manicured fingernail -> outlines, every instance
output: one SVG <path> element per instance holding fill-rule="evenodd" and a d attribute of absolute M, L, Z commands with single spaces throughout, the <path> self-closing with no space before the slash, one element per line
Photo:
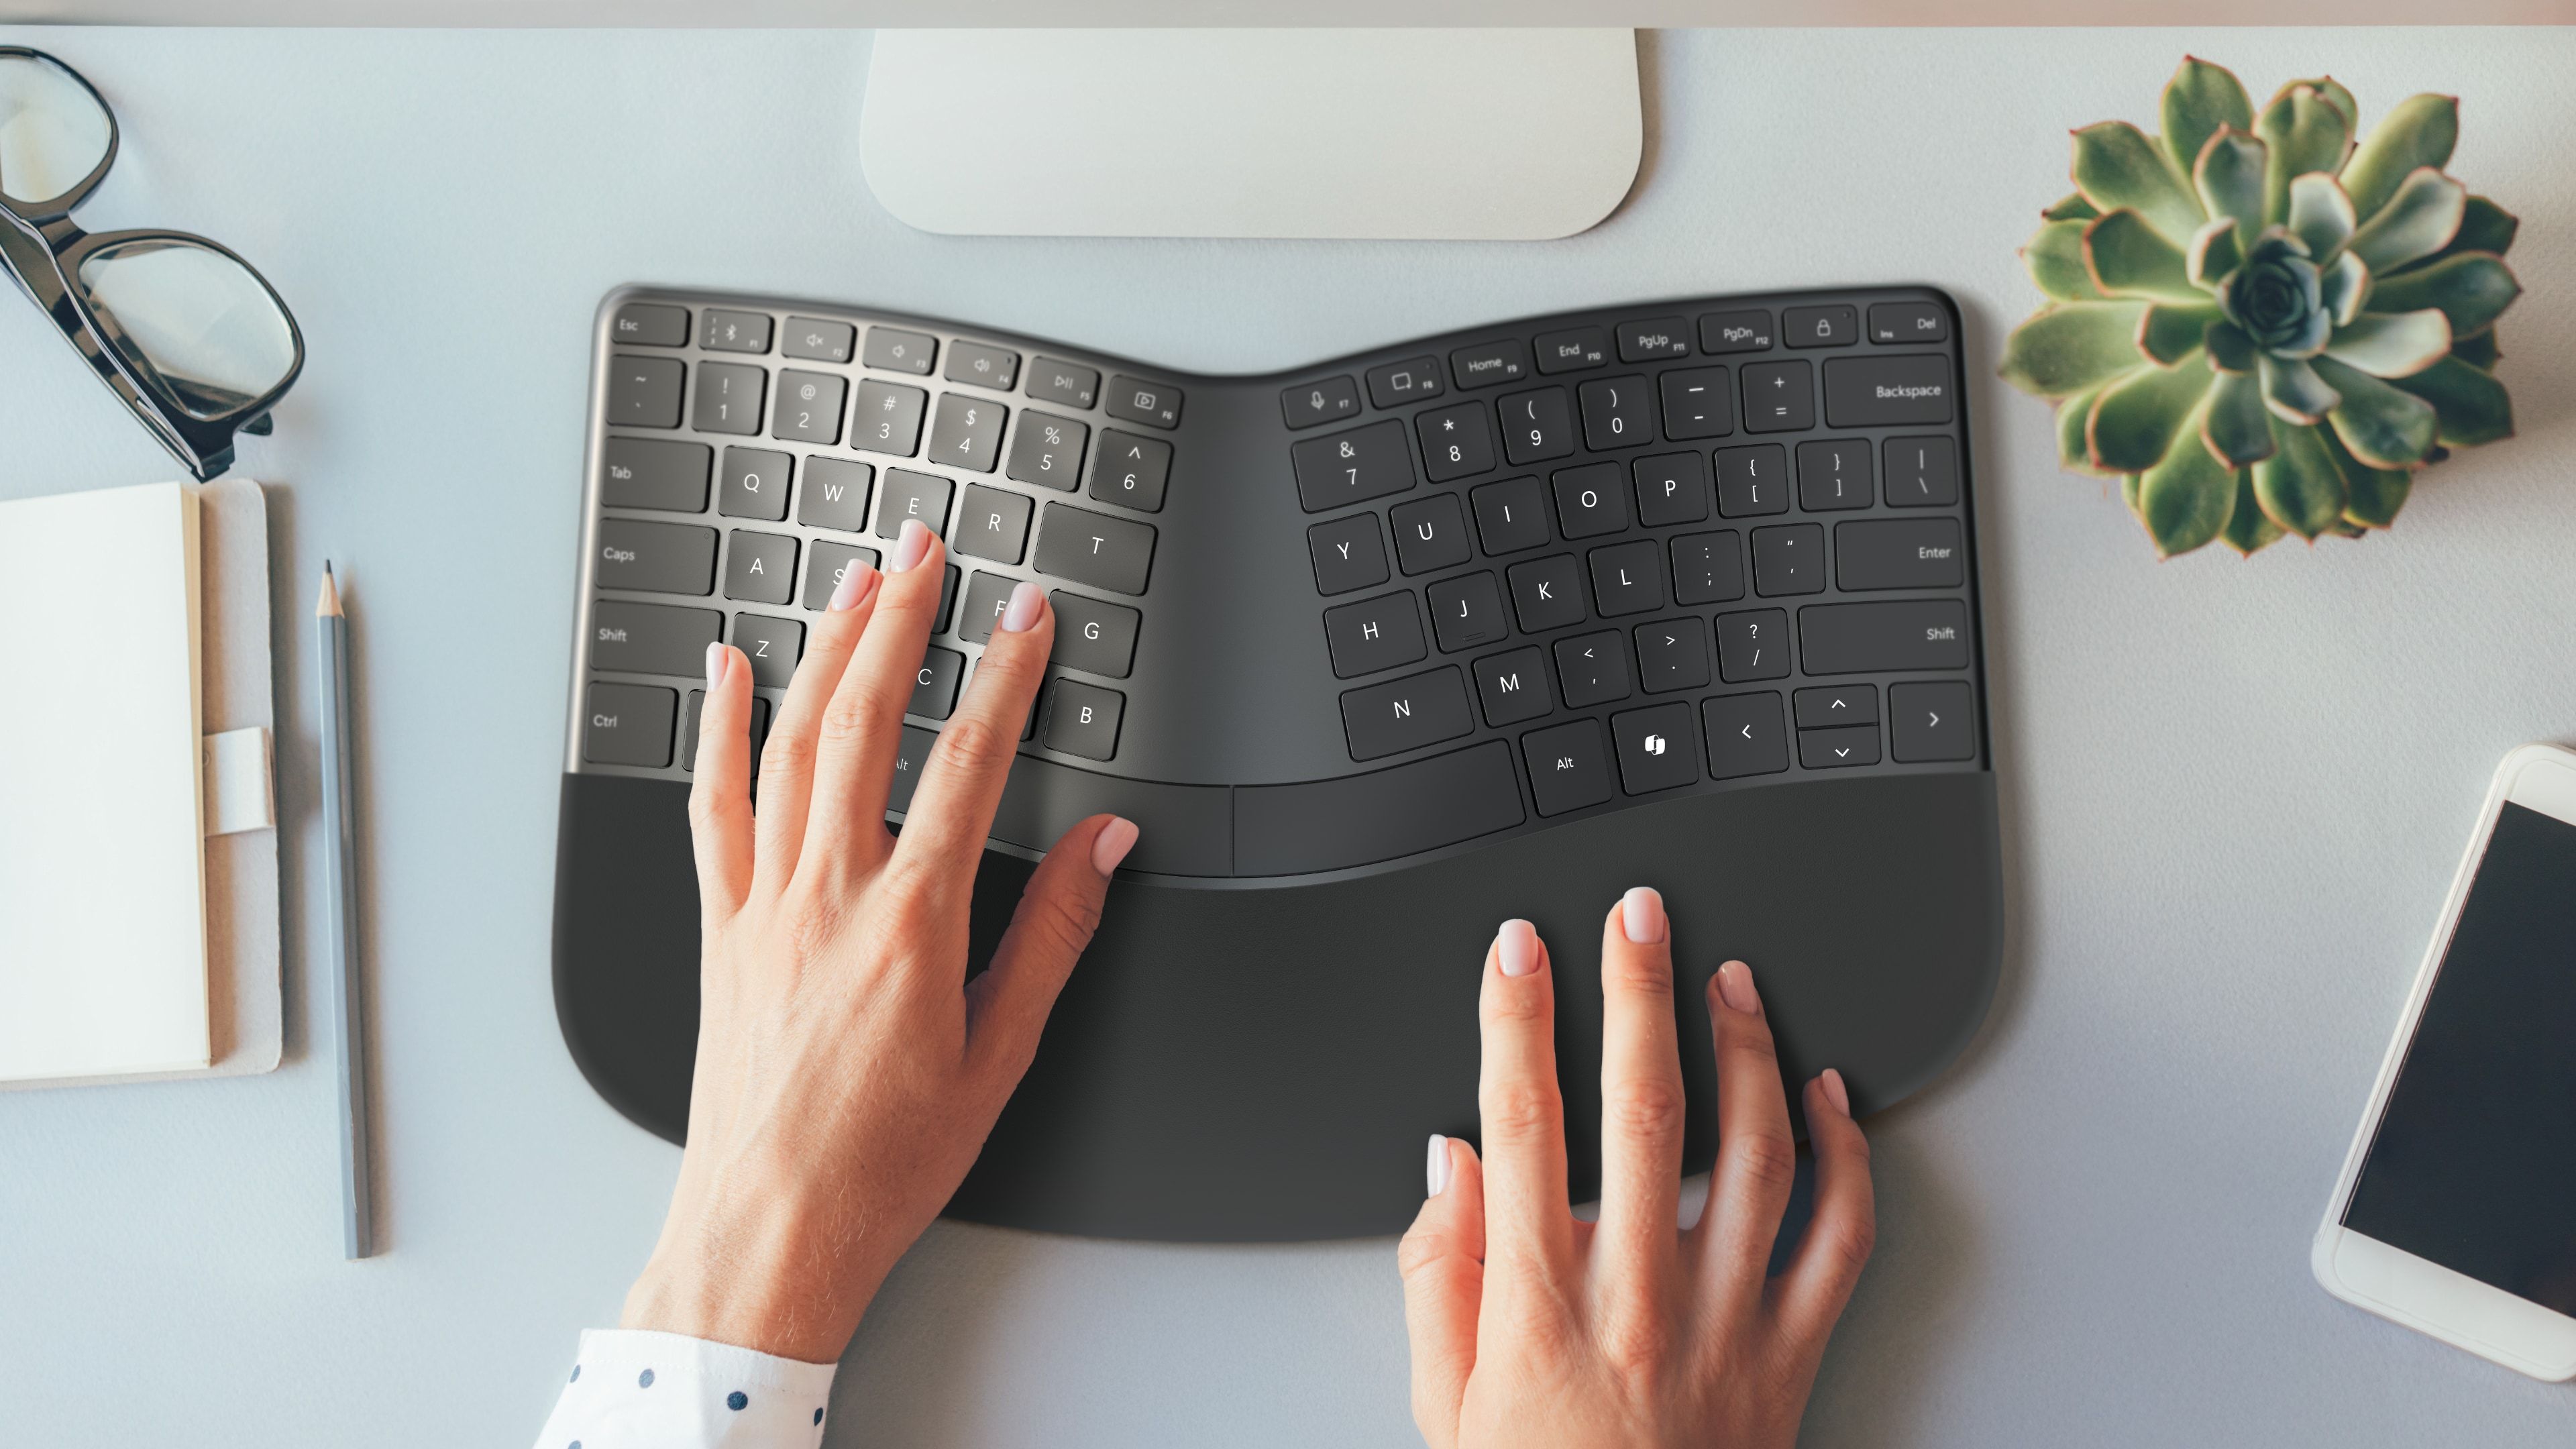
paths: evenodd
<path fill-rule="evenodd" d="M 1838 1113 L 1849 1117 L 1851 1109 L 1846 1085 L 1838 1070 L 1830 1067 L 1821 1072 L 1819 1079 L 1823 1095 Z"/>
<path fill-rule="evenodd" d="M 705 660 L 708 690 L 712 691 L 720 687 L 727 669 L 729 649 L 721 642 L 710 642 L 706 651 Z"/>
<path fill-rule="evenodd" d="M 1437 1197 L 1444 1192 L 1450 1181 L 1451 1165 L 1447 1139 L 1442 1134 L 1432 1134 L 1429 1139 L 1426 1167 L 1426 1197 Z"/>
<path fill-rule="evenodd" d="M 1529 974 L 1536 969 L 1538 962 L 1537 940 L 1533 925 L 1524 919 L 1514 918 L 1504 922 L 1498 932 L 1496 943 L 1499 969 L 1504 976 L 1517 977 Z"/>
<path fill-rule="evenodd" d="M 929 530 L 918 519 L 908 519 L 902 526 L 890 563 L 890 572 L 905 572 L 918 565 L 927 553 L 931 538 Z"/>
<path fill-rule="evenodd" d="M 1040 615 L 1044 598 L 1042 590 L 1033 583 L 1022 581 L 1015 586 L 999 622 L 999 628 L 1005 632 L 1022 632 L 1032 627 Z"/>
<path fill-rule="evenodd" d="M 1097 872 L 1104 876 L 1110 875 L 1129 852 L 1139 837 L 1139 828 L 1126 818 L 1114 818 L 1096 835 L 1091 854 L 1092 862 Z"/>
<path fill-rule="evenodd" d="M 874 584 L 879 574 L 873 567 L 854 560 L 846 566 L 829 602 L 829 611 L 838 612 L 853 608 Z"/>
<path fill-rule="evenodd" d="M 1649 887 L 1633 887 L 1623 895 L 1621 903 L 1624 935 L 1634 944 L 1652 944 L 1664 941 L 1666 934 L 1666 923 L 1659 892 Z"/>
<path fill-rule="evenodd" d="M 1721 996 L 1728 1007 L 1739 1012 L 1758 1016 L 1762 1014 L 1762 1007 L 1749 966 L 1739 961 L 1728 961 L 1719 968 L 1716 978 Z"/>

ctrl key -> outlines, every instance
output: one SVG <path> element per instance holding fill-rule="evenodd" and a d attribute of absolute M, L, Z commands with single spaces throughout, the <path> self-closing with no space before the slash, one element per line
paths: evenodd
<path fill-rule="evenodd" d="M 677 702 L 675 689 L 593 682 L 587 695 L 584 756 L 588 762 L 657 768 L 669 766 Z"/>

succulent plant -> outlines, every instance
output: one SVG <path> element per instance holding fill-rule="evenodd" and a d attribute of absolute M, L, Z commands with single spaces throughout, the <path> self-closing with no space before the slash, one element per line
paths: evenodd
<path fill-rule="evenodd" d="M 2223 538 L 2247 555 L 2287 534 L 2360 536 L 2393 521 L 2419 468 L 2513 432 L 2509 394 L 2492 374 L 2499 355 L 2493 324 L 2521 290 L 2503 260 L 2517 219 L 2442 172 L 2457 139 L 2457 98 L 2426 94 L 2405 100 L 2355 145 L 2356 101 L 2331 78 L 2288 83 L 2257 115 L 2242 84 L 2227 69 L 2188 56 L 2163 91 L 2161 138 L 2114 120 L 2073 132 L 2073 193 L 2049 208 L 2022 256 L 2050 303 L 2012 332 L 1999 373 L 2019 388 L 2056 401 L 2060 460 L 2068 470 L 2121 478 L 2124 497 L 2164 556 Z"/>

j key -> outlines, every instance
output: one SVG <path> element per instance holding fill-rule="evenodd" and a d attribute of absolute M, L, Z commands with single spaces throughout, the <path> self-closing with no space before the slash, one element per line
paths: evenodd
<path fill-rule="evenodd" d="M 1464 519 L 1455 493 L 1440 493 L 1393 508 L 1389 521 L 1394 531 L 1399 566 L 1410 575 L 1466 563 L 1471 554 Z"/>
<path fill-rule="evenodd" d="M 781 350 L 785 357 L 845 363 L 850 360 L 855 339 L 855 328 L 847 323 L 792 317 L 787 322 Z"/>
<path fill-rule="evenodd" d="M 697 513 L 706 508 L 712 453 L 706 444 L 611 436 L 604 448 L 601 499 L 605 506 Z M 673 420 L 676 424 L 677 385 L 672 394 Z"/>
<path fill-rule="evenodd" d="M 760 431 L 766 372 L 758 365 L 705 363 L 700 366 L 691 426 L 699 431 L 751 435 Z"/>
<path fill-rule="evenodd" d="M 1354 761 L 1363 761 L 1469 734 L 1475 728 L 1462 677 L 1454 665 L 1407 678 L 1345 692 L 1340 700 L 1350 752 Z"/>
<path fill-rule="evenodd" d="M 1441 482 L 1491 471 L 1495 464 L 1490 422 L 1482 402 L 1471 401 L 1423 412 L 1415 417 L 1427 473 L 1432 482 Z"/>
<path fill-rule="evenodd" d="M 1029 397 L 1087 409 L 1094 405 L 1100 377 L 1095 369 L 1042 357 L 1033 358 L 1026 387 Z"/>
<path fill-rule="evenodd" d="M 1629 363 L 1686 357 L 1692 352 L 1687 323 L 1681 317 L 1673 316 L 1620 323 L 1618 343 L 1621 361 Z"/>
<path fill-rule="evenodd" d="M 1115 691 L 1060 678 L 1051 684 L 1044 743 L 1051 749 L 1103 762 L 1114 757 L 1125 696 Z"/>
<path fill-rule="evenodd" d="M 1700 521 L 1708 518 L 1710 506 L 1709 482 L 1705 457 L 1696 452 L 1659 455 L 1635 460 L 1632 466 L 1640 522 L 1650 527 Z"/>
<path fill-rule="evenodd" d="M 946 393 L 939 398 L 926 457 L 930 461 L 975 472 L 990 473 L 995 467 L 1007 409 L 1001 404 L 966 395 Z"/>
<path fill-rule="evenodd" d="M 1613 796 L 1610 760 L 1598 720 L 1584 719 L 1531 732 L 1523 738 L 1524 759 L 1529 769 L 1536 808 L 1543 817 L 1608 802 Z"/>
<path fill-rule="evenodd" d="M 1876 764 L 1880 756 L 1879 730 L 1874 724 L 1836 728 L 1804 729 L 1799 732 L 1800 763 L 1806 769 L 1830 769 Z"/>
<path fill-rule="evenodd" d="M 1006 391 L 1015 384 L 1020 358 L 1016 352 L 985 344 L 961 341 L 951 345 L 943 376 L 947 381 Z"/>
<path fill-rule="evenodd" d="M 619 309 L 613 325 L 614 336 L 619 343 L 672 347 L 686 345 L 689 331 L 689 313 L 685 307 L 630 302 Z"/>
<path fill-rule="evenodd" d="M 1957 503 L 1957 475 L 1953 442 L 1948 436 L 1889 438 L 1883 446 L 1884 496 L 1889 507 L 1945 507 Z"/>
<path fill-rule="evenodd" d="M 594 577 L 599 587 L 704 596 L 712 590 L 717 531 L 711 528 L 605 517 L 600 523 L 598 561 Z"/>
<path fill-rule="evenodd" d="M 1825 582 L 1823 527 L 1814 523 L 1753 529 L 1752 542 L 1755 593 L 1767 596 L 1797 595 L 1821 592 Z"/>
<path fill-rule="evenodd" d="M 1964 581 L 1964 556 L 1958 519 L 1945 517 L 1855 520 L 1836 525 L 1836 586 L 1847 591 L 1890 589 L 1955 587 Z"/>
<path fill-rule="evenodd" d="M 1824 371 L 1827 421 L 1833 427 L 1850 428 L 1948 423 L 1952 416 L 1952 390 L 1948 358 L 1938 355 L 1835 358 L 1827 361 Z"/>
<path fill-rule="evenodd" d="M 1770 692 L 1716 697 L 1704 702 L 1702 709 L 1710 775 L 1718 780 L 1785 771 L 1788 767 L 1788 750 L 1778 694 Z"/>
<path fill-rule="evenodd" d="M 1134 596 L 1145 592 L 1156 537 L 1153 527 L 1056 502 L 1045 504 L 1034 564 L 1041 571 L 1082 584 Z"/>
<path fill-rule="evenodd" d="M 1559 555 L 1513 565 L 1506 573 L 1520 627 L 1526 633 L 1539 633 L 1582 621 L 1586 614 L 1578 565 L 1573 555 Z"/>
<path fill-rule="evenodd" d="M 596 670 L 674 675 L 703 679 L 706 647 L 719 639 L 723 618 L 716 610 L 600 600 L 593 605 L 590 665 Z"/>
<path fill-rule="evenodd" d="M 861 450 L 907 457 L 915 453 L 928 393 L 916 388 L 870 380 L 859 384 L 851 428 L 851 446 Z"/>
<path fill-rule="evenodd" d="M 877 566 L 880 554 L 873 549 L 819 540 L 809 546 L 805 585 L 800 598 L 801 607 L 809 611 L 821 612 L 827 609 L 830 600 L 850 568 L 856 565 Z"/>
<path fill-rule="evenodd" d="M 1474 667 L 1479 694 L 1488 725 L 1499 728 L 1537 718 L 1553 711 L 1543 651 L 1529 646 L 1477 661 Z"/>
<path fill-rule="evenodd" d="M 1356 416 L 1359 409 L 1358 385 L 1350 375 L 1339 375 L 1315 383 L 1287 388 L 1281 393 L 1281 406 L 1286 425 L 1293 430 Z"/>
<path fill-rule="evenodd" d="M 1094 466 L 1090 495 L 1096 500 L 1145 511 L 1159 511 L 1163 505 L 1173 452 L 1172 443 L 1108 428 L 1101 433 L 1099 455 Z"/>
<path fill-rule="evenodd" d="M 1071 492 L 1078 484 L 1084 447 L 1089 435 L 1089 424 L 1031 411 L 1022 413 L 1006 470 L 1008 478 Z"/>
<path fill-rule="evenodd" d="M 1663 550 L 1654 539 L 1642 539 L 1593 550 L 1589 557 L 1597 613 L 1606 618 L 1650 611 L 1664 606 L 1665 598 L 1662 573 Z"/>
<path fill-rule="evenodd" d="M 1326 610 L 1324 617 L 1328 646 L 1336 677 L 1349 678 L 1418 661 L 1428 652 L 1415 598 L 1410 592 L 1398 592 Z"/>
<path fill-rule="evenodd" d="M 709 309 L 703 315 L 700 346 L 706 350 L 748 353 L 765 353 L 769 348 L 773 320 L 766 314 L 727 310 Z"/>
<path fill-rule="evenodd" d="M 1570 540 L 1622 531 L 1629 527 L 1626 481 L 1618 464 L 1603 462 L 1558 471 L 1551 478 L 1562 536 Z"/>
<path fill-rule="evenodd" d="M 1939 306 L 1926 302 L 1874 303 L 1868 313 L 1870 341 L 1882 344 L 1946 342 L 1948 333 L 1946 314 Z"/>
<path fill-rule="evenodd" d="M 1112 379 L 1107 396 L 1106 410 L 1111 417 L 1164 429 L 1177 428 L 1182 403 L 1180 389 L 1167 384 L 1152 383 L 1120 375 Z"/>
<path fill-rule="evenodd" d="M 1562 696 L 1567 707 L 1578 708 L 1628 698 L 1633 692 L 1625 634 L 1615 630 L 1557 640 L 1553 650 Z"/>
<path fill-rule="evenodd" d="M 1639 663 L 1639 676 L 1643 690 L 1650 694 L 1705 687 L 1711 681 L 1705 621 L 1695 615 L 1636 626 L 1633 632 Z"/>
<path fill-rule="evenodd" d="M 808 457 L 805 467 L 805 481 L 798 508 L 799 524 L 854 533 L 866 533 L 868 526 L 867 507 L 873 473 L 872 465 L 837 458 Z"/>
<path fill-rule="evenodd" d="M 932 369 L 937 345 L 935 338 L 925 334 L 882 326 L 872 326 L 868 330 L 862 358 L 864 365 L 871 368 L 927 376 Z"/>
<path fill-rule="evenodd" d="M 1793 711 L 1797 728 L 1807 729 L 1877 723 L 1877 687 L 1866 683 L 1834 687 L 1800 689 L 1793 694 Z"/>
<path fill-rule="evenodd" d="M 1856 307 L 1838 304 L 1786 309 L 1783 315 L 1783 334 L 1789 347 L 1802 348 L 1850 345 L 1858 340 L 1858 316 Z"/>
<path fill-rule="evenodd" d="M 1714 454 L 1719 512 L 1728 518 L 1786 513 L 1790 499 L 1786 451 L 1778 444 L 1720 449 Z"/>
<path fill-rule="evenodd" d="M 1683 605 L 1723 602 L 1743 597 L 1745 591 L 1740 535 L 1733 530 L 1677 537 L 1672 544 L 1673 576 L 1676 602 Z"/>
<path fill-rule="evenodd" d="M 1970 634 L 1965 603 L 1957 598 L 1812 605 L 1800 610 L 1799 627 L 1802 654 L 1809 675 L 1822 675 L 1967 668 L 1970 657 Z"/>
<path fill-rule="evenodd" d="M 781 371 L 771 426 L 772 436 L 789 440 L 828 445 L 839 442 L 843 406 L 848 382 L 840 376 L 795 370 Z"/>
<path fill-rule="evenodd" d="M 946 538 L 948 510 L 954 487 L 948 479 L 891 467 L 885 473 L 876 516 L 875 532 L 880 538 L 893 539 L 899 536 L 904 522 L 916 519 L 931 531 Z"/>
<path fill-rule="evenodd" d="M 724 574 L 724 596 L 729 599 L 770 604 L 788 604 L 793 594 L 799 540 L 793 536 L 734 530 L 729 537 Z"/>
<path fill-rule="evenodd" d="M 587 687 L 584 758 L 592 762 L 654 768 L 667 767 L 671 761 L 673 721 L 677 702 L 676 692 L 666 688 L 595 682 Z"/>
<path fill-rule="evenodd" d="M 799 621 L 758 614 L 736 613 L 733 622 L 733 644 L 743 652 L 750 665 L 754 686 L 784 689 L 789 683 L 801 654 L 805 628 Z"/>
<path fill-rule="evenodd" d="M 1771 315 L 1765 310 L 1745 310 L 1704 315 L 1698 319 L 1700 347 L 1703 352 L 1713 354 L 1768 350 L 1773 344 Z"/>
<path fill-rule="evenodd" d="M 1606 363 L 1610 345 L 1607 331 L 1598 327 L 1585 327 L 1540 335 L 1535 344 L 1537 367 L 1542 376 L 1599 367 Z"/>
<path fill-rule="evenodd" d="M 774 521 L 784 520 L 788 505 L 792 459 L 787 453 L 761 449 L 729 447 L 723 451 L 721 482 L 718 492 L 719 515 Z"/>
<path fill-rule="evenodd" d="M 1811 367 L 1805 359 L 1778 362 L 1747 364 L 1740 370 L 1745 431 L 1758 433 L 1803 430 L 1815 425 Z M 1859 426 L 1855 423 L 1837 423 L 1837 426 Z"/>
<path fill-rule="evenodd" d="M 1811 512 L 1857 509 L 1869 507 L 1875 495 L 1870 472 L 1870 447 L 1864 439 L 1802 441 L 1796 451 L 1800 507 Z"/>
<path fill-rule="evenodd" d="M 1610 723 L 1618 754 L 1623 789 L 1629 794 L 1640 795 L 1696 783 L 1700 778 L 1695 721 L 1691 705 L 1679 701 L 1616 714 Z"/>
<path fill-rule="evenodd" d="M 1893 757 L 1900 762 L 1963 761 L 1975 758 L 1976 740 L 1971 687 L 1964 681 L 1903 682 L 1890 687 L 1889 702 Z"/>
<path fill-rule="evenodd" d="M 1023 559 L 1034 504 L 1024 495 L 978 485 L 966 486 L 955 538 L 958 553 L 1016 565 Z"/>
<path fill-rule="evenodd" d="M 1597 451 L 1646 443 L 1655 439 L 1650 414 L 1648 386 L 1642 376 L 1586 381 L 1579 390 L 1586 445 Z"/>
<path fill-rule="evenodd" d="M 1142 615 L 1137 610 L 1056 589 L 1049 597 L 1058 622 L 1050 661 L 1060 666 L 1111 677 L 1126 677 L 1130 672 Z"/>
<path fill-rule="evenodd" d="M 1509 632 L 1495 575 L 1487 571 L 1435 583 L 1426 592 L 1436 638 L 1442 651 L 1452 652 L 1500 642 Z"/>
<path fill-rule="evenodd" d="M 1786 677 L 1790 670 L 1787 617 L 1782 610 L 1760 610 L 1720 615 L 1716 621 L 1721 677 L 1730 682 Z"/>
<path fill-rule="evenodd" d="M 907 714 L 930 719 L 945 719 L 952 713 L 963 671 L 963 655 L 956 651 L 932 646 L 926 651 L 923 662 L 916 673 L 914 690 L 906 707 Z"/>
<path fill-rule="evenodd" d="M 1390 571 L 1376 513 L 1365 512 L 1315 525 L 1308 530 L 1310 555 L 1320 595 L 1330 596 L 1385 582 Z"/>
<path fill-rule="evenodd" d="M 1302 440 L 1292 445 L 1292 460 L 1302 508 L 1311 513 L 1409 490 L 1416 486 L 1410 448 L 1401 420 L 1391 419 L 1344 432 Z"/>
<path fill-rule="evenodd" d="M 1470 495 L 1484 552 L 1497 555 L 1539 546 L 1549 541 L 1545 494 L 1536 478 L 1525 477 L 1479 486 Z"/>
<path fill-rule="evenodd" d="M 1499 400 L 1506 455 L 1516 466 L 1572 454 L 1576 442 L 1567 393 L 1559 386 L 1508 395 Z"/>
<path fill-rule="evenodd" d="M 1368 370 L 1365 375 L 1371 402 L 1375 407 L 1386 408 L 1442 396 L 1447 390 L 1441 376 L 1437 359 L 1426 356 L 1405 362 L 1385 365 Z"/>
<path fill-rule="evenodd" d="M 1676 441 L 1722 436 L 1733 430 L 1729 393 L 1728 370 L 1724 366 L 1669 370 L 1658 378 L 1665 436 Z"/>
<path fill-rule="evenodd" d="M 1450 367 L 1459 389 L 1472 389 L 1520 381 L 1530 376 L 1530 366 L 1526 347 L 1515 338 L 1454 349 L 1449 355 Z"/>

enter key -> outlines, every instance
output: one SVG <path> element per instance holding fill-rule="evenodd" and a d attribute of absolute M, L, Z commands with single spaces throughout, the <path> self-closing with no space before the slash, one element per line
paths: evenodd
<path fill-rule="evenodd" d="M 1955 587 L 1964 581 L 1964 552 L 1959 521 L 1953 517 L 1856 520 L 1838 524 L 1835 531 L 1836 583 L 1846 591 Z"/>

